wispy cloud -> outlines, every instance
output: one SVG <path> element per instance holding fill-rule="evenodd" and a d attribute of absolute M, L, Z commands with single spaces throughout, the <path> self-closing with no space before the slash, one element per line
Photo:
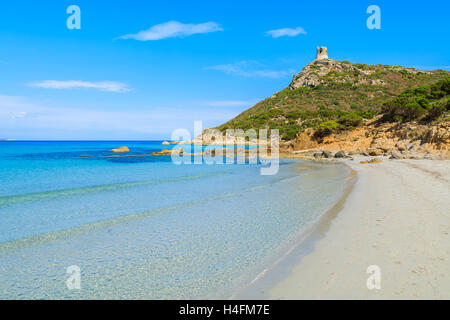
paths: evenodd
<path fill-rule="evenodd" d="M 171 21 L 153 26 L 146 30 L 141 31 L 135 34 L 129 34 L 116 38 L 119 39 L 132 39 L 140 41 L 151 41 L 164 39 L 168 38 L 185 37 L 190 36 L 196 34 L 202 34 L 220 31 L 224 31 L 217 23 L 213 22 L 209 22 L 197 24 L 185 24 L 175 21 Z"/>
<path fill-rule="evenodd" d="M 285 36 L 292 37 L 294 37 L 301 34 L 305 35 L 308 33 L 301 27 L 297 27 L 295 28 L 286 28 L 271 30 L 267 31 L 266 34 L 272 36 L 273 38 L 277 38 Z"/>
<path fill-rule="evenodd" d="M 276 70 L 262 69 L 263 65 L 255 61 L 241 61 L 231 64 L 225 64 L 207 67 L 204 69 L 210 70 L 214 70 L 224 72 L 224 73 L 237 75 L 245 77 L 251 77 L 274 78 L 281 78 L 295 74 L 295 69 L 280 70 Z"/>
<path fill-rule="evenodd" d="M 131 90 L 126 84 L 118 82 L 111 81 L 93 82 L 74 80 L 65 81 L 49 80 L 39 82 L 29 83 L 28 86 L 37 88 L 58 89 L 60 90 L 65 89 L 94 89 L 102 91 L 113 92 L 127 92 Z"/>
<path fill-rule="evenodd" d="M 22 118 L 26 116 L 27 114 L 27 112 L 11 112 L 10 115 L 11 113 L 11 118 L 13 119 Z"/>
<path fill-rule="evenodd" d="M 33 107 L 33 104 L 27 101 L 21 97 L 4 95 L 0 94 L 0 119 L 7 119 L 7 120 L 11 119 L 24 118 L 29 112 L 23 111 Z"/>

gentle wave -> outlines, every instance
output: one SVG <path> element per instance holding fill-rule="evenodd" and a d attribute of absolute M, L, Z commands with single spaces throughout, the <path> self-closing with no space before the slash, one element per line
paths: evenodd
<path fill-rule="evenodd" d="M 0 196 L 0 207 L 13 204 L 31 201 L 37 201 L 45 199 L 70 196 L 83 194 L 121 189 L 154 184 L 169 183 L 203 178 L 227 174 L 227 172 L 214 172 L 216 173 L 188 176 L 184 176 L 175 178 L 159 179 L 142 181 L 128 182 L 112 184 L 107 184 L 83 187 L 55 190 L 7 196 Z"/>
<path fill-rule="evenodd" d="M 2 243 L 0 243 L 0 254 L 12 249 L 17 249 L 31 245 L 60 239 L 68 236 L 72 236 L 90 231 L 108 228 L 121 223 L 126 223 L 133 220 L 147 218 L 178 209 L 183 208 L 192 207 L 199 204 L 211 201 L 227 198 L 239 196 L 249 192 L 271 186 L 269 184 L 250 187 L 238 192 L 227 193 L 212 197 L 192 201 L 172 206 L 166 206 L 149 210 L 142 212 L 125 215 L 109 219 L 76 226 L 69 229 L 46 233 L 34 236 L 22 238 Z"/>

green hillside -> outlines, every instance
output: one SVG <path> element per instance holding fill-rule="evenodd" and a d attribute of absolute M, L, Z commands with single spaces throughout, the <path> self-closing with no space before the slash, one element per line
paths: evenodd
<path fill-rule="evenodd" d="M 260 102 L 228 122 L 217 128 L 221 130 L 238 128 L 246 130 L 252 128 L 259 129 L 264 128 L 279 129 L 283 140 L 292 140 L 298 133 L 307 128 L 315 128 L 325 134 L 337 129 L 350 129 L 362 124 L 363 119 L 368 119 L 383 111 L 388 112 L 386 102 L 401 94 L 405 90 L 431 84 L 450 76 L 450 72 L 441 70 L 431 71 L 420 71 L 416 69 L 397 66 L 357 64 L 346 61 L 336 61 L 331 59 L 315 60 L 306 66 L 293 80 L 287 88 Z"/>
<path fill-rule="evenodd" d="M 402 122 L 414 120 L 424 122 L 430 122 L 437 119 L 450 110 L 450 76 L 431 85 L 424 85 L 413 89 L 409 89 L 405 91 L 397 97 L 387 102 L 383 106 L 382 111 L 383 115 L 382 120 L 387 121 L 402 121 Z"/>

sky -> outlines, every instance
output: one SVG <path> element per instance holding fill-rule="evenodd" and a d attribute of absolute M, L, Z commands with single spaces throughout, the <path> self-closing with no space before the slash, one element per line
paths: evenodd
<path fill-rule="evenodd" d="M 8 0 L 0 3 L 0 137 L 27 140 L 148 140 L 169 139 L 175 129 L 184 128 L 192 132 L 195 120 L 203 121 L 203 129 L 224 123 L 261 100 L 288 86 L 293 76 L 316 57 L 316 46 L 327 46 L 329 58 L 362 63 L 400 65 L 425 69 L 450 69 L 450 50 L 448 15 L 450 4 L 447 0 L 343 1 L 263 1 L 215 1 L 69 0 Z M 381 15 L 381 29 L 368 29 L 366 20 L 372 15 L 366 11 L 370 5 L 378 5 Z M 66 11 L 71 4 L 80 8 L 80 29 L 69 29 L 67 23 L 73 12 Z"/>

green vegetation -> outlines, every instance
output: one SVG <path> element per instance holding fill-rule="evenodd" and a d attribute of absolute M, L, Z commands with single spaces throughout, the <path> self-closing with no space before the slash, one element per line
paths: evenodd
<path fill-rule="evenodd" d="M 319 64 L 310 64 L 309 72 L 312 76 L 319 77 L 323 82 L 313 87 L 303 86 L 297 89 L 293 89 L 289 87 L 262 101 L 228 122 L 218 127 L 218 129 L 239 128 L 245 130 L 252 128 L 257 129 L 278 129 L 283 140 L 293 140 L 299 133 L 308 128 L 316 129 L 319 135 L 326 135 L 339 130 L 352 129 L 361 125 L 365 119 L 370 119 L 381 113 L 387 113 L 383 120 L 390 121 L 408 121 L 412 119 L 436 119 L 448 110 L 448 89 L 450 72 L 441 70 L 429 72 L 424 72 L 383 65 L 376 65 L 356 64 L 346 61 L 341 63 L 342 67 L 330 70 Z"/>
<path fill-rule="evenodd" d="M 346 113 L 339 117 L 338 121 L 340 125 L 347 129 L 351 129 L 361 125 L 363 121 L 363 117 L 357 113 L 353 112 L 348 112 L 350 113 Z"/>
<path fill-rule="evenodd" d="M 412 89 L 407 90 L 394 99 L 385 103 L 382 110 L 384 114 L 381 120 L 388 121 L 408 121 L 417 120 L 426 122 L 433 121 L 439 118 L 441 115 L 450 110 L 450 77 L 439 81 L 431 85 L 425 85 Z"/>
<path fill-rule="evenodd" d="M 342 129 L 342 127 L 340 124 L 333 120 L 328 120 L 330 121 L 325 121 L 319 124 L 315 133 L 316 136 L 319 137 L 323 137 L 328 135 L 338 130 Z"/>

